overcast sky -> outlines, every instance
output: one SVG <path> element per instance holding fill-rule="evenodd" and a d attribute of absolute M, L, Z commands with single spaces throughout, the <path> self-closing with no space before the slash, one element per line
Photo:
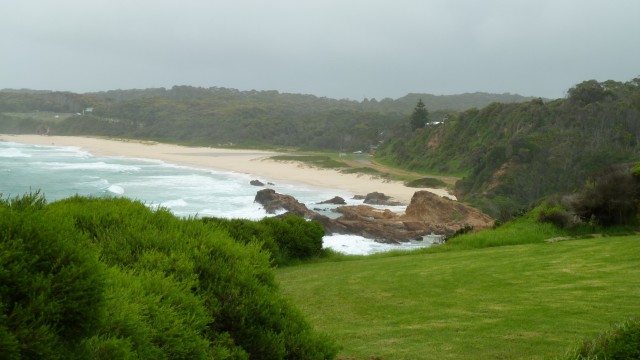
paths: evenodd
<path fill-rule="evenodd" d="M 518 94 L 553 98 L 562 97 L 571 86 L 588 79 L 627 81 L 640 75 L 640 0 L 171 0 L 3 0 L 0 4 L 0 88 L 25 88 L 82 92 L 181 85 L 230 87 L 242 90 L 272 90 L 358 100 L 365 98 L 397 98 L 412 92 L 451 94 L 477 91 Z"/>

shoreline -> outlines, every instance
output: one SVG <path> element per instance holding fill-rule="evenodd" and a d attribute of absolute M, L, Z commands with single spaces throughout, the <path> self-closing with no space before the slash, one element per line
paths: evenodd
<path fill-rule="evenodd" d="M 382 179 L 360 174 L 344 174 L 335 170 L 315 168 L 292 162 L 282 162 L 269 159 L 270 157 L 282 154 L 272 151 L 212 148 L 213 147 L 192 147 L 162 143 L 122 139 L 108 139 L 78 136 L 56 136 L 0 134 L 0 141 L 49 146 L 70 146 L 80 148 L 94 155 L 158 160 L 168 163 L 203 169 L 233 172 L 251 175 L 257 179 L 263 181 L 294 183 L 320 188 L 342 190 L 357 195 L 365 195 L 372 192 L 380 192 L 404 204 L 408 204 L 415 191 L 426 190 L 441 196 L 456 198 L 443 189 L 410 188 L 399 182 Z"/>

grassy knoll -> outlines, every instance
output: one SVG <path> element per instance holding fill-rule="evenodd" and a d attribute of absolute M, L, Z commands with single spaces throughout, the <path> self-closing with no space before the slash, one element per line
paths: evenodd
<path fill-rule="evenodd" d="M 343 173 L 367 175 L 382 178 L 406 182 L 407 186 L 416 187 L 451 187 L 459 179 L 454 177 L 436 176 L 425 178 L 423 174 L 400 169 L 396 167 L 384 165 L 372 160 L 370 156 L 366 154 L 338 154 L 331 152 L 318 152 L 310 153 L 302 152 L 286 155 L 279 155 L 271 157 L 272 160 L 279 161 L 296 161 L 314 167 L 331 169 L 335 169 Z"/>
<path fill-rule="evenodd" d="M 279 155 L 271 157 L 271 159 L 277 161 L 295 161 L 303 163 L 314 167 L 334 169 L 341 168 L 348 168 L 349 166 L 345 163 L 331 158 L 331 157 L 323 155 Z"/>
<path fill-rule="evenodd" d="M 363 359 L 376 355 L 382 359 L 470 359 L 553 358 L 561 355 L 585 337 L 594 335 L 609 328 L 610 324 L 640 313 L 640 236 L 624 236 L 564 241 L 555 243 L 535 242 L 521 245 L 488 247 L 465 250 L 369 258 L 331 263 L 318 263 L 279 269 L 277 274 L 283 290 L 320 331 L 332 334 L 342 347 L 340 357 Z"/>

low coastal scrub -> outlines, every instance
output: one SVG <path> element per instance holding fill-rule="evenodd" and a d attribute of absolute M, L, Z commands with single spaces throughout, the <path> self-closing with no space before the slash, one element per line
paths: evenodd
<path fill-rule="evenodd" d="M 285 265 L 325 255 L 322 245 L 324 230 L 319 223 L 307 221 L 303 218 L 292 215 L 287 215 L 281 218 L 268 218 L 258 221 L 239 219 L 204 218 L 203 222 L 210 224 L 225 230 L 237 241 L 246 244 L 257 243 L 270 254 L 271 260 L 274 265 Z"/>
<path fill-rule="evenodd" d="M 279 155 L 271 157 L 272 160 L 281 161 L 294 161 L 301 162 L 310 166 L 332 169 L 349 168 L 349 165 L 343 162 L 333 159 L 328 156 L 320 155 Z"/>
<path fill-rule="evenodd" d="M 12 199 L 0 199 L 0 357 L 8 359 L 329 359 L 335 356 L 336 348 L 332 340 L 314 330 L 300 312 L 281 295 L 274 274 L 269 253 L 254 240 L 244 244 L 234 240 L 224 228 L 212 226 L 198 219 L 179 219 L 165 209 L 151 210 L 142 203 L 122 198 L 94 198 L 74 197 L 49 204 L 38 193 Z M 293 233 L 304 230 L 297 222 L 285 219 L 271 226 L 276 232 L 290 226 Z M 305 249 L 293 248 L 287 254 L 304 253 Z"/>
<path fill-rule="evenodd" d="M 619 360 L 640 359 L 640 319 L 633 318 L 620 323 L 614 324 L 610 330 L 604 332 L 593 338 L 587 338 L 574 350 L 568 353 L 564 359 L 569 360 L 596 360 L 600 359 Z"/>
<path fill-rule="evenodd" d="M 328 169 L 336 169 L 345 174 L 360 174 L 383 178 L 391 178 L 392 175 L 378 170 L 371 167 L 363 166 L 353 167 L 343 161 L 337 160 L 325 155 L 277 155 L 270 158 L 277 161 L 296 161 L 310 166 Z"/>
<path fill-rule="evenodd" d="M 339 172 L 349 174 L 361 174 L 368 175 L 385 178 L 389 178 L 391 176 L 390 175 L 370 167 L 351 167 L 353 168 L 343 169 Z"/>
<path fill-rule="evenodd" d="M 448 186 L 444 181 L 434 178 L 426 177 L 424 178 L 417 179 L 409 181 L 404 184 L 409 187 L 420 188 L 444 188 Z"/>

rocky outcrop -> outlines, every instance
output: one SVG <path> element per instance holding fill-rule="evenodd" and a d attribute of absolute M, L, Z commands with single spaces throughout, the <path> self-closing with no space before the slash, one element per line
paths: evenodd
<path fill-rule="evenodd" d="M 336 196 L 331 199 L 320 202 L 319 204 L 328 204 L 341 205 L 345 205 L 346 203 L 345 199 L 341 197 L 337 196 Z"/>
<path fill-rule="evenodd" d="M 317 214 L 313 211 L 308 209 L 307 207 L 292 196 L 277 193 L 272 189 L 264 189 L 257 192 L 254 201 L 262 205 L 268 214 L 275 214 L 278 210 L 283 209 L 292 214 L 306 218 L 310 218 Z"/>
<path fill-rule="evenodd" d="M 366 205 L 350 206 L 340 206 L 335 210 L 342 215 L 335 220 L 310 210 L 291 196 L 279 194 L 271 189 L 264 189 L 257 193 L 255 201 L 263 205 L 268 213 L 274 213 L 279 209 L 284 209 L 290 213 L 317 221 L 322 225 L 327 234 L 353 234 L 373 239 L 380 242 L 393 243 L 417 240 L 430 233 L 449 235 L 466 228 L 472 228 L 478 230 L 493 226 L 493 220 L 486 215 L 464 204 L 445 198 L 440 197 L 427 191 L 419 191 L 414 194 L 411 201 L 404 214 L 395 213 L 387 209 L 381 210 Z"/>
<path fill-rule="evenodd" d="M 439 196 L 427 191 L 417 191 L 414 194 L 409 205 L 408 205 L 403 218 L 408 221 L 414 221 L 426 224 L 438 224 L 434 228 L 434 232 L 449 233 L 454 233 L 459 230 L 466 227 L 471 227 L 475 230 L 479 230 L 489 228 L 493 226 L 494 222 L 492 218 L 476 209 L 469 206 L 463 203 Z"/>
<path fill-rule="evenodd" d="M 398 202 L 392 201 L 390 197 L 382 193 L 377 192 L 373 192 L 368 194 L 367 194 L 364 199 L 364 204 L 376 205 L 393 206 L 402 205 L 402 204 Z"/>
<path fill-rule="evenodd" d="M 259 180 L 251 180 L 250 183 L 250 185 L 257 186 L 264 186 L 265 184 Z"/>

